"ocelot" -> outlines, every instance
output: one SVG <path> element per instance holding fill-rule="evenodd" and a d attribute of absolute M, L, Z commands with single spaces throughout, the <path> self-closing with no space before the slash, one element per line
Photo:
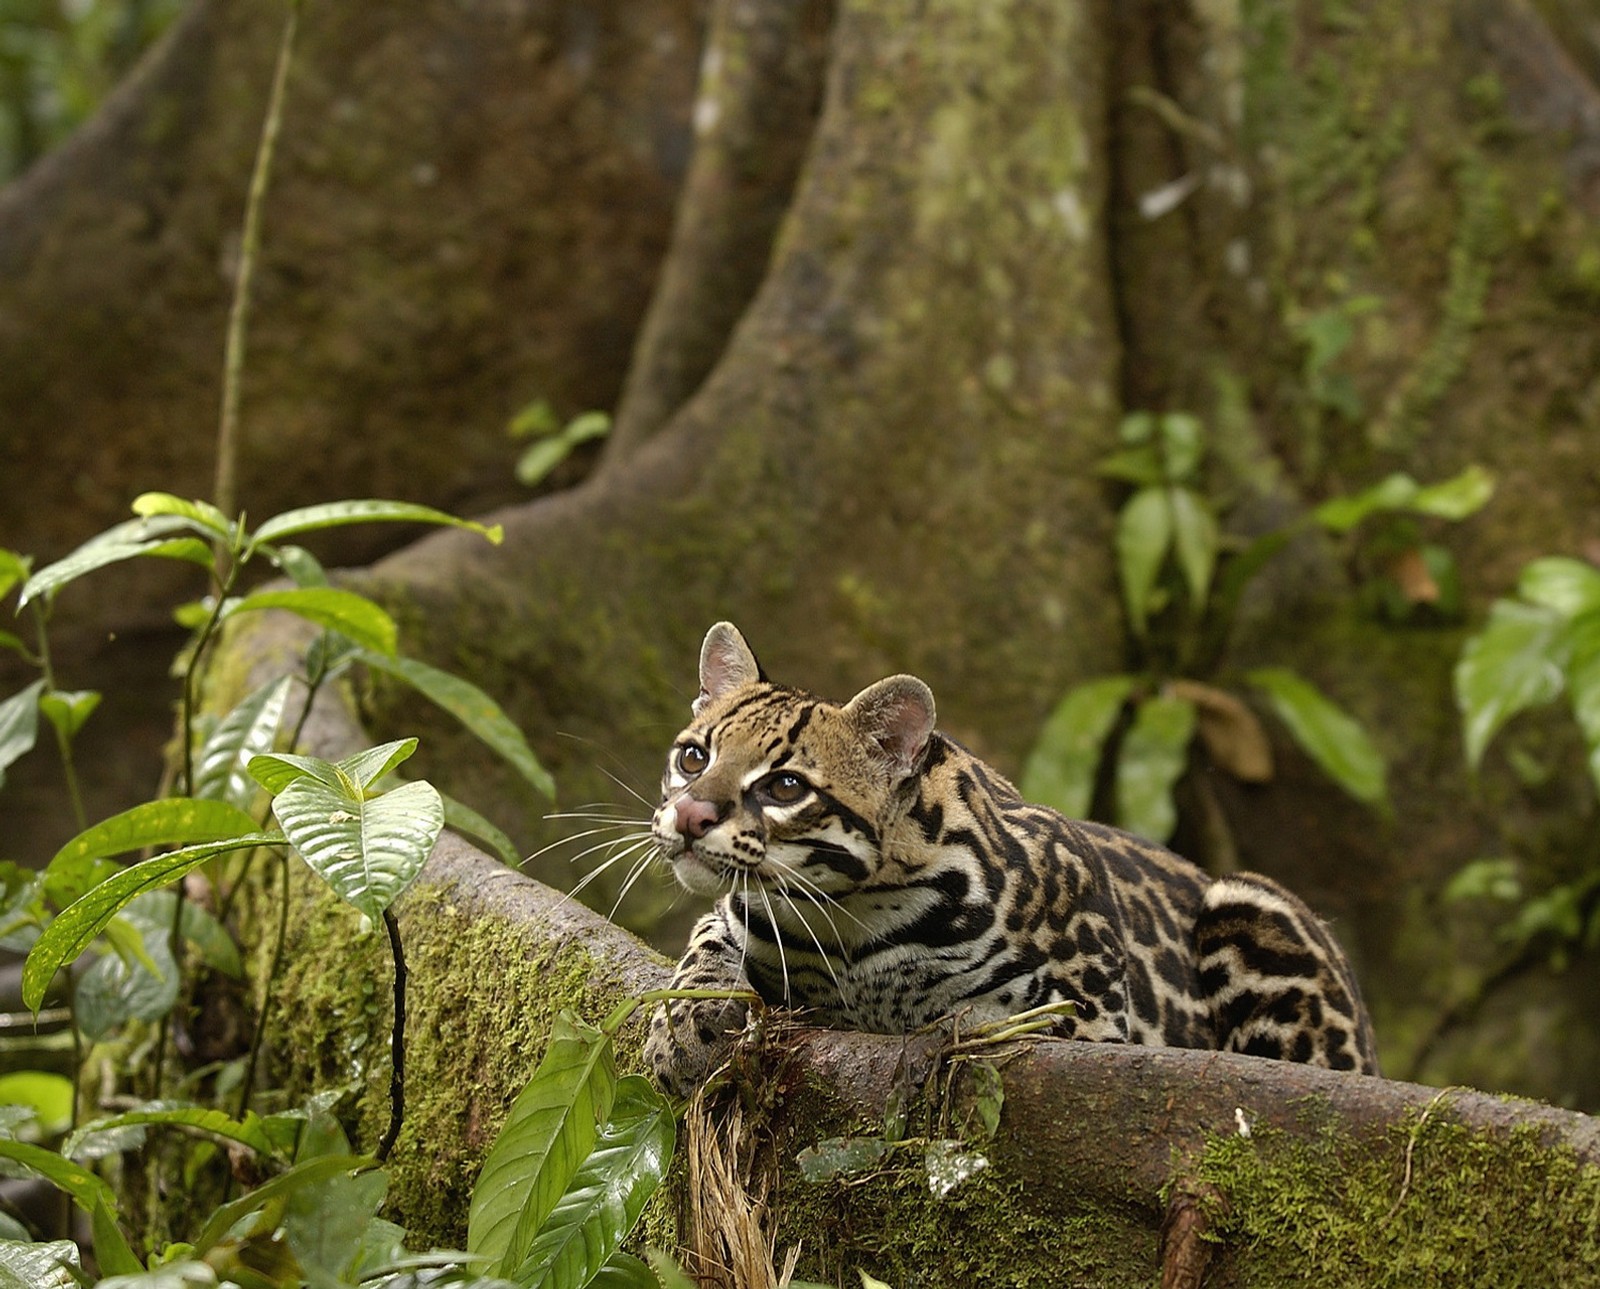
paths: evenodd
<path fill-rule="evenodd" d="M 1060 1036 L 1085 1040 L 1226 1050 L 1367 1073 L 1378 1071 L 1372 1030 L 1350 966 L 1323 923 L 1295 895 L 1267 877 L 1242 873 L 1217 880 L 1159 844 L 1025 802 L 1005 778 L 936 730 L 934 697 L 925 682 L 903 674 L 880 680 L 841 706 L 768 680 L 736 627 L 719 622 L 704 639 L 694 717 L 671 749 L 652 833 L 685 888 L 722 897 L 696 926 L 673 979 L 677 988 L 750 988 L 771 1004 L 800 1008 L 825 1027 L 904 1034 L 952 1014 L 986 1022 L 1057 1000 L 1073 1005 L 1055 1024 Z M 724 1060 L 747 1016 L 742 1001 L 677 999 L 654 1014 L 645 1051 L 660 1082 L 684 1094 Z"/>

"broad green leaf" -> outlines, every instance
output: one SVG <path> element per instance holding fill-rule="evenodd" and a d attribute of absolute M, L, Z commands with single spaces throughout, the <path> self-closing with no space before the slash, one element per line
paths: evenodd
<path fill-rule="evenodd" d="M 95 691 L 57 691 L 44 692 L 39 699 L 39 711 L 46 716 L 64 739 L 70 741 L 83 726 L 101 701 L 101 694 Z"/>
<path fill-rule="evenodd" d="M 535 486 L 551 473 L 572 451 L 575 445 L 563 436 L 557 435 L 536 442 L 520 455 L 514 467 L 514 475 L 518 482 L 529 487 Z"/>
<path fill-rule="evenodd" d="M 8 631 L 0 630 L 0 647 L 21 656 L 26 658 L 28 654 L 26 647 L 18 636 Z"/>
<path fill-rule="evenodd" d="M 567 1012 L 558 1014 L 542 1061 L 511 1107 L 506 1121 L 489 1152 L 472 1192 L 467 1239 L 467 1251 L 494 1259 L 492 1269 L 503 1275 L 521 1265 L 536 1235 L 595 1143 L 599 1124 L 610 1115 L 617 1086 L 614 1052 L 610 1038 Z"/>
<path fill-rule="evenodd" d="M 117 1222 L 113 1209 L 102 1199 L 97 1199 L 91 1212 L 91 1228 L 95 1258 L 102 1276 L 138 1275 L 145 1269 L 130 1247 Z"/>
<path fill-rule="evenodd" d="M 234 528 L 233 522 L 215 506 L 203 500 L 186 500 L 165 492 L 147 492 L 135 498 L 131 508 L 139 516 L 171 515 L 187 520 L 200 532 L 225 541 L 231 538 Z"/>
<path fill-rule="evenodd" d="M 660 1284 L 649 1266 L 643 1261 L 619 1250 L 610 1257 L 588 1283 L 589 1289 L 660 1289 Z"/>
<path fill-rule="evenodd" d="M 41 935 L 23 966 L 23 1001 L 30 1010 L 37 1010 L 52 977 L 61 966 L 76 959 L 115 916 L 140 894 L 171 884 L 210 859 L 233 850 L 282 844 L 282 838 L 274 834 L 253 833 L 220 841 L 191 846 L 141 862 L 104 881 L 65 909 Z"/>
<path fill-rule="evenodd" d="M 77 835 L 57 852 L 45 869 L 45 889 L 52 898 L 63 902 L 67 892 L 78 889 L 96 860 L 150 847 L 221 841 L 256 831 L 256 820 L 227 802 L 178 797 L 143 803 L 109 818 Z"/>
<path fill-rule="evenodd" d="M 384 743 L 341 760 L 338 765 L 365 791 L 414 754 L 418 745 L 418 740 L 413 737 Z"/>
<path fill-rule="evenodd" d="M 270 794 L 275 795 L 295 781 L 309 777 L 332 788 L 339 788 L 349 776 L 342 776 L 338 766 L 321 758 L 300 754 L 269 752 L 252 757 L 246 763 L 247 772 Z"/>
<path fill-rule="evenodd" d="M 1535 560 L 1524 568 L 1518 582 L 1518 594 L 1525 600 L 1554 610 L 1565 617 L 1572 617 L 1600 608 L 1600 569 L 1584 561 L 1565 557 L 1550 557 Z"/>
<path fill-rule="evenodd" d="M 241 810 L 249 806 L 257 790 L 247 768 L 252 758 L 270 751 L 275 740 L 293 680 L 286 675 L 259 688 L 230 710 L 206 740 L 197 757 L 193 797 L 225 802 Z"/>
<path fill-rule="evenodd" d="M 298 1262 L 313 1283 L 321 1279 L 331 1284 L 343 1281 L 361 1253 L 363 1239 L 388 1191 L 388 1173 L 377 1170 L 324 1178 L 289 1195 L 281 1229 Z"/>
<path fill-rule="evenodd" d="M 1331 498 L 1316 508 L 1312 514 L 1317 522 L 1334 532 L 1347 532 L 1375 512 L 1403 510 L 1418 493 L 1418 484 L 1408 475 L 1396 472 L 1359 493 Z"/>
<path fill-rule="evenodd" d="M 365 648 L 383 655 L 394 655 L 397 642 L 397 628 L 391 616 L 375 602 L 353 592 L 331 587 L 301 587 L 292 589 L 262 591 L 246 596 L 231 607 L 228 617 L 246 612 L 273 609 L 289 611 L 322 627 L 339 632 Z"/>
<path fill-rule="evenodd" d="M 1447 902 L 1485 899 L 1509 903 L 1522 899 L 1523 889 L 1516 860 L 1501 857 L 1475 860 L 1460 868 L 1446 885 L 1441 896 Z"/>
<path fill-rule="evenodd" d="M 115 1197 L 108 1184 L 91 1172 L 54 1151 L 14 1140 L 0 1139 L 0 1157 L 20 1165 L 31 1173 L 48 1181 L 71 1197 L 76 1204 L 86 1212 L 91 1212 L 97 1200 L 102 1200 L 115 1211 Z"/>
<path fill-rule="evenodd" d="M 212 1248 L 242 1219 L 283 1197 L 329 1178 L 367 1171 L 375 1167 L 375 1161 L 361 1156 L 330 1155 L 316 1157 L 296 1164 L 234 1201 L 221 1205 L 215 1210 L 194 1242 L 195 1253 L 202 1256 Z"/>
<path fill-rule="evenodd" d="M 306 776 L 290 784 L 274 797 L 273 810 L 286 839 L 342 899 L 346 900 L 374 922 L 420 872 L 443 827 L 443 804 L 436 789 L 424 782 L 409 783 L 376 797 L 363 798 Z"/>
<path fill-rule="evenodd" d="M 1407 474 L 1397 472 L 1360 493 L 1329 499 L 1313 512 L 1316 521 L 1334 532 L 1347 532 L 1371 515 L 1386 512 L 1406 512 L 1453 520 L 1465 518 L 1480 508 L 1494 492 L 1493 477 L 1479 466 L 1472 466 L 1450 479 L 1423 487 Z"/>
<path fill-rule="evenodd" d="M 1465 643 L 1454 672 L 1456 699 L 1464 721 L 1465 747 L 1468 765 L 1476 769 L 1490 740 L 1511 717 L 1529 708 L 1552 702 L 1560 696 L 1565 685 L 1564 670 L 1567 660 L 1562 619 L 1551 609 L 1510 600 L 1497 600 L 1482 631 Z"/>
<path fill-rule="evenodd" d="M 1574 714 L 1585 742 L 1588 764 L 1593 779 L 1600 788 L 1600 611 L 1592 611 L 1575 616 L 1565 632 L 1567 646 L 1570 651 L 1566 672 L 1567 686 Z"/>
<path fill-rule="evenodd" d="M 494 700 L 474 685 L 445 671 L 404 656 L 391 657 L 364 651 L 357 655 L 359 661 L 402 680 L 459 721 L 481 741 L 507 761 L 537 790 L 548 798 L 554 799 L 555 785 L 549 774 L 539 762 L 521 732 Z"/>
<path fill-rule="evenodd" d="M 288 536 L 345 525 L 379 522 L 410 522 L 453 526 L 480 533 L 495 545 L 503 541 L 503 531 L 499 525 L 489 526 L 457 517 L 424 505 L 382 499 L 360 499 L 319 504 L 284 512 L 265 521 L 254 534 L 254 543 L 275 542 Z"/>
<path fill-rule="evenodd" d="M 517 867 L 523 858 L 508 835 L 484 816 L 448 794 L 441 793 L 444 809 L 445 825 L 454 831 L 486 845 L 508 866 Z"/>
<path fill-rule="evenodd" d="M 72 581 L 104 566 L 138 557 L 154 557 L 187 561 L 209 569 L 212 564 L 211 548 L 198 538 L 178 537 L 137 541 L 115 541 L 93 540 L 62 559 L 47 566 L 29 578 L 23 587 L 18 608 L 36 598 L 53 593 Z"/>
<path fill-rule="evenodd" d="M 587 1284 L 619 1248 L 664 1178 L 672 1156 L 676 1134 L 672 1107 L 642 1076 L 631 1075 L 619 1080 L 610 1120 L 540 1230 L 522 1263 L 510 1275 L 527 1289 Z"/>
<path fill-rule="evenodd" d="M 242 979 L 244 974 L 239 948 L 233 937 L 215 916 L 192 900 L 186 900 L 178 912 L 180 936 L 197 950 L 203 963 L 214 970 L 235 979 Z M 171 926 L 171 905 L 177 897 L 169 892 L 153 892 L 143 897 L 147 902 L 167 909 L 162 925 Z"/>
<path fill-rule="evenodd" d="M 1134 720 L 1119 749 L 1116 771 L 1117 822 L 1124 828 L 1155 841 L 1166 842 L 1176 826 L 1176 811 L 1171 792 L 1187 766 L 1188 746 L 1195 733 L 1196 712 L 1192 702 L 1158 694 L 1143 701 L 1136 710 Z"/>
<path fill-rule="evenodd" d="M 1362 725 L 1301 676 L 1284 668 L 1265 668 L 1247 672 L 1246 679 L 1263 692 L 1297 744 L 1350 795 L 1367 804 L 1386 809 L 1387 805 L 1385 760 Z"/>
<path fill-rule="evenodd" d="M 1220 538 L 1216 518 L 1203 498 L 1189 488 L 1172 488 L 1169 493 L 1172 512 L 1173 544 L 1179 567 L 1183 574 L 1192 604 L 1197 613 L 1205 606 L 1219 549 Z"/>
<path fill-rule="evenodd" d="M 98 1135 L 136 1126 L 167 1126 L 240 1144 L 259 1154 L 272 1155 L 275 1146 L 266 1133 L 260 1117 L 248 1110 L 243 1120 L 233 1119 L 221 1110 L 177 1102 L 153 1102 L 139 1108 L 95 1119 L 74 1131 L 61 1146 L 61 1154 L 70 1157 L 75 1156 L 82 1144 Z"/>
<path fill-rule="evenodd" d="M 27 1070 L 0 1075 L 0 1104 L 24 1106 L 32 1110 L 43 1135 L 51 1137 L 67 1129 L 72 1117 L 74 1092 L 72 1081 L 62 1075 L 34 1070 Z"/>
<path fill-rule="evenodd" d="M 1134 635 L 1142 638 L 1145 634 L 1151 595 L 1173 540 L 1173 515 L 1165 488 L 1147 488 L 1135 493 L 1119 513 L 1116 532 L 1116 548 L 1125 603 Z"/>
<path fill-rule="evenodd" d="M 670 1254 L 659 1248 L 652 1246 L 646 1250 L 647 1261 L 658 1279 L 662 1289 L 698 1289 Z M 791 1289 L 801 1283 L 791 1281 Z"/>
<path fill-rule="evenodd" d="M 1071 689 L 1051 713 L 1024 767 L 1020 787 L 1025 798 L 1051 807 L 1070 817 L 1081 818 L 1089 813 L 1096 777 L 1110 732 L 1136 682 L 1133 676 L 1122 675 L 1095 679 Z"/>
<path fill-rule="evenodd" d="M 37 735 L 38 702 L 46 683 L 41 679 L 32 683 L 0 704 L 0 784 L 4 783 L 4 770 L 34 747 Z"/>
<path fill-rule="evenodd" d="M 78 1289 L 79 1282 L 68 1268 L 81 1267 L 79 1251 L 74 1241 L 67 1239 L 39 1243 L 0 1239 L 0 1289 Z"/>

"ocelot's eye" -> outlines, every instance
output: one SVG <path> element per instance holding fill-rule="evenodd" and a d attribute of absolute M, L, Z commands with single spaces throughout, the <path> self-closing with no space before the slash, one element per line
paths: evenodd
<path fill-rule="evenodd" d="M 678 750 L 676 757 L 677 768 L 684 774 L 692 776 L 702 773 L 709 763 L 709 756 L 706 750 L 698 744 L 683 744 Z"/>
<path fill-rule="evenodd" d="M 786 805 L 796 803 L 808 793 L 809 787 L 805 780 L 792 773 L 780 772 L 769 777 L 762 785 L 763 794 L 777 804 Z"/>

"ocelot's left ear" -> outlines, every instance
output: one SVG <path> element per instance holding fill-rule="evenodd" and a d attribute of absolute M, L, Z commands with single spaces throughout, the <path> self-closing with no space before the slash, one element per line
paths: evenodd
<path fill-rule="evenodd" d="M 904 778 L 915 771 L 925 751 L 935 726 L 936 716 L 934 697 L 929 687 L 918 678 L 908 675 L 896 675 L 877 682 L 856 695 L 843 709 L 864 736 L 874 743 L 897 779 Z"/>

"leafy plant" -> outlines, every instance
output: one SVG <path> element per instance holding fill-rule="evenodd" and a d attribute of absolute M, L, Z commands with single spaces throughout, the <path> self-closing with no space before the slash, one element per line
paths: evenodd
<path fill-rule="evenodd" d="M 1456 520 L 1474 513 L 1492 493 L 1492 481 L 1477 467 L 1444 482 L 1426 487 L 1399 473 L 1356 495 L 1335 497 L 1300 519 L 1245 542 L 1231 539 L 1222 530 L 1217 506 L 1202 489 L 1205 444 L 1202 424 L 1191 415 L 1140 413 L 1125 417 L 1120 429 L 1121 446 L 1101 462 L 1100 473 L 1132 489 L 1117 516 L 1115 547 L 1122 602 L 1138 670 L 1090 680 L 1068 691 L 1049 717 L 1021 774 L 1023 794 L 1078 817 L 1089 814 L 1101 769 L 1110 757 L 1117 823 L 1156 840 L 1170 839 L 1178 818 L 1173 794 L 1197 743 L 1212 764 L 1244 782 L 1266 782 L 1274 773 L 1270 740 L 1253 710 L 1231 688 L 1240 685 L 1266 704 L 1290 736 L 1335 783 L 1368 806 L 1388 808 L 1382 755 L 1360 724 L 1303 677 L 1282 667 L 1259 668 L 1229 676 L 1222 665 L 1242 594 L 1294 537 L 1314 527 L 1335 535 L 1346 535 L 1372 516 Z"/>
<path fill-rule="evenodd" d="M 515 475 L 519 482 L 531 486 L 539 484 L 581 444 L 606 436 L 613 426 L 609 414 L 601 411 L 582 412 L 562 425 L 549 403 L 541 399 L 530 404 L 513 418 L 508 428 L 512 438 L 533 440 L 520 456 L 515 466 Z"/>

